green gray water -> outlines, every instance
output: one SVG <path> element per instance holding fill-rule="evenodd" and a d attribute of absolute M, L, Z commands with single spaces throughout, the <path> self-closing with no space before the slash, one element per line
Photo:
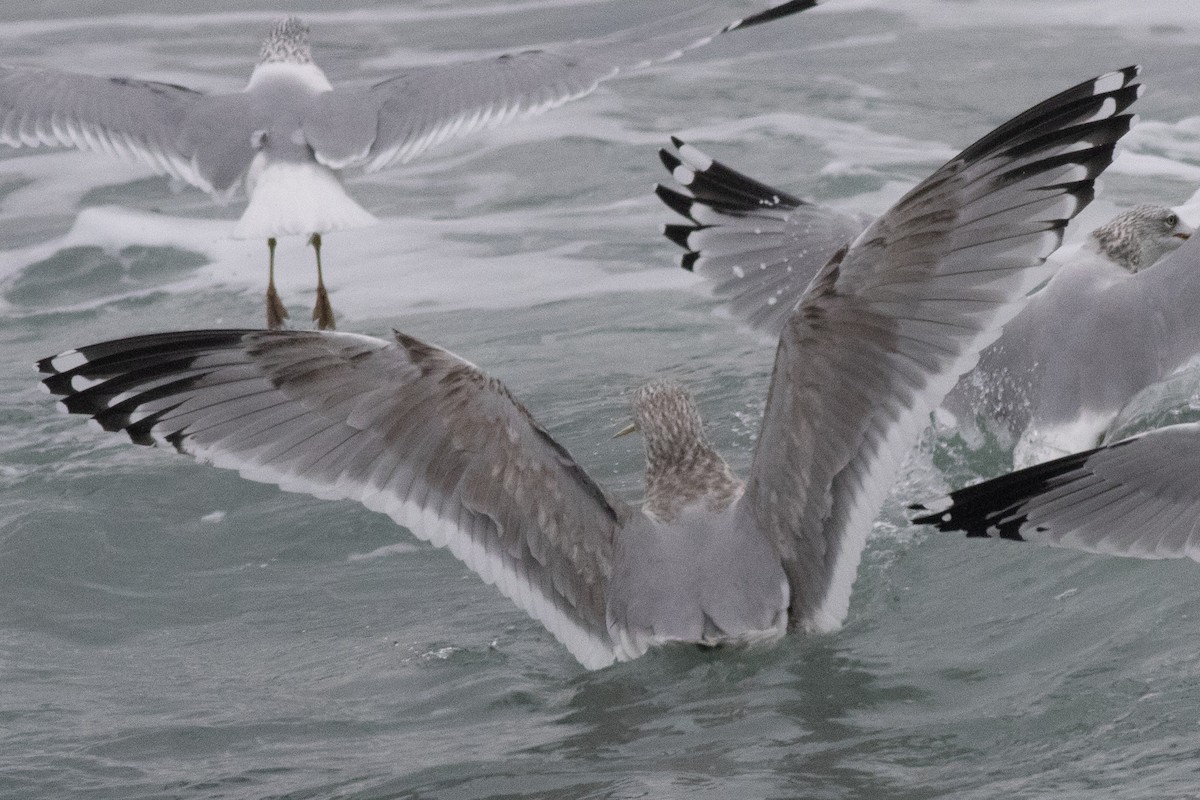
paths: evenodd
<path fill-rule="evenodd" d="M 87 798 L 1184 798 L 1200 794 L 1199 569 L 1195 563 L 1139 562 L 933 535 L 904 525 L 900 503 L 1005 467 L 1004 448 L 967 453 L 952 439 L 924 441 L 874 527 L 843 630 L 747 651 L 676 650 L 586 674 L 548 634 L 452 558 L 361 507 L 297 496 L 93 432 L 35 390 L 34 359 L 85 342 L 159 329 L 260 324 L 263 247 L 221 239 L 217 223 L 240 213 L 98 156 L 0 152 L 0 798 Z M 633 500 L 641 489 L 638 441 L 608 439 L 627 419 L 628 391 L 652 375 L 671 374 L 695 389 L 713 441 L 742 470 L 748 464 L 767 383 L 772 347 L 720 316 L 656 230 L 671 217 L 648 192 L 661 175 L 654 149 L 678 131 L 718 157 L 799 194 L 877 211 L 953 152 L 1025 106 L 1090 75 L 1138 61 L 1147 66 L 1135 160 L 1118 163 L 1087 223 L 1138 201 L 1184 202 L 1200 182 L 1199 26 L 1180 4 L 1142 3 L 1152 23 L 1125 28 L 1120 2 L 922 3 L 828 2 L 829 7 L 606 86 L 599 94 L 537 120 L 434 153 L 417 165 L 350 183 L 383 226 L 326 237 L 328 270 L 343 329 L 383 335 L 394 326 L 450 348 L 500 377 L 594 476 Z M 0 10 L 0 60 L 139 74 L 210 88 L 239 88 L 273 8 L 229 1 L 182 21 L 161 3 L 10 3 Z M 309 15 L 317 57 L 333 79 L 433 58 L 618 28 L 680 4 L 472 2 L 365 5 Z M 1188 375 L 1144 395 L 1125 417 L 1123 431 L 1194 415 L 1196 380 Z M 300 320 L 313 282 L 300 244 L 289 245 L 283 295 Z"/>

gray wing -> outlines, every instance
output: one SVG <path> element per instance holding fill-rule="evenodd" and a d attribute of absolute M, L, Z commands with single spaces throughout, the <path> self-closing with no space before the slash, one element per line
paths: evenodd
<path fill-rule="evenodd" d="M 948 496 L 912 506 L 914 524 L 929 524 L 943 531 L 961 531 L 970 537 L 995 537 L 1018 541 L 1030 541 L 1096 553 L 1145 558 L 1200 558 L 1200 490 L 1195 479 L 1200 469 L 1200 424 L 1192 423 L 1167 427 L 1093 450 L 1056 459 L 952 492 Z"/>
<path fill-rule="evenodd" d="M 664 226 L 664 236 L 687 250 L 679 264 L 712 282 L 713 293 L 727 304 L 733 315 L 758 330 L 777 338 L 814 275 L 841 249 L 850 244 L 872 220 L 864 215 L 850 215 L 795 197 L 729 168 L 676 137 L 671 138 L 679 154 L 663 148 L 660 158 L 683 192 L 659 184 L 655 193 L 669 207 L 692 222 Z"/>
<path fill-rule="evenodd" d="M 1046 361 L 1034 409 L 1038 420 L 1059 421 L 1076 417 L 1081 409 L 1116 414 L 1142 389 L 1163 379 L 1200 356 L 1200 318 L 1195 311 L 1200 297 L 1200 237 L 1195 237 L 1154 263 L 1097 292 L 1078 291 L 1075 298 L 1060 290 L 1048 297 L 1039 319 L 1049 331 L 1039 331 L 1040 355 Z M 1060 317 L 1076 317 L 1075 325 L 1053 324 L 1046 319 L 1056 314 Z"/>
<path fill-rule="evenodd" d="M 253 155 L 249 113 L 243 95 L 208 96 L 182 86 L 127 78 L 104 78 L 46 69 L 0 66 L 0 141 L 13 147 L 66 146 L 98 151 L 143 162 L 151 168 L 215 194 L 227 194 L 235 190 Z"/>
<path fill-rule="evenodd" d="M 720 28 L 707 21 L 719 6 L 711 3 L 635 30 L 625 31 L 604 38 L 577 42 L 555 50 L 529 50 L 478 61 L 415 68 L 363 90 L 338 90 L 319 97 L 305 124 L 305 135 L 320 161 L 332 167 L 359 166 L 371 171 L 411 160 L 428 148 L 446 140 L 550 109 L 594 91 L 598 84 L 614 76 L 680 55 L 683 51 L 706 44 L 717 35 L 803 11 L 816 5 L 815 0 L 792 0 Z"/>
<path fill-rule="evenodd" d="M 324 498 L 351 498 L 387 515 L 422 539 L 444 547 L 549 629 L 587 668 L 598 668 L 614 658 L 604 619 L 614 532 L 630 512 L 605 494 L 511 396 L 503 385 L 454 355 L 398 333 L 394 343 L 352 334 L 294 331 L 193 331 L 143 336 L 80 348 L 39 362 L 44 384 L 69 412 L 90 415 L 106 430 L 123 430 L 138 444 L 167 444 L 202 461 L 239 471 L 244 477 Z"/>
<path fill-rule="evenodd" d="M 1106 277 L 1117 268 L 1098 253 L 1082 250 L 1042 289 L 1007 327 L 1002 337 L 982 353 L 977 368 L 960 382 L 946 399 L 946 406 L 956 414 L 998 420 L 1016 437 L 1030 425 L 1041 431 L 1074 424 L 1085 414 L 1101 423 L 1119 413 L 1140 390 L 1167 377 L 1200 354 L 1200 319 L 1194 310 L 1200 294 L 1200 238 L 1195 237 L 1150 266 L 1114 281 Z"/>
<path fill-rule="evenodd" d="M 763 423 L 742 506 L 777 541 L 792 591 L 791 622 L 806 630 L 829 630 L 842 624 L 864 541 L 900 464 L 946 393 L 1019 309 L 1026 294 L 1049 277 L 1045 258 L 1059 245 L 1067 221 L 1091 200 L 1094 179 L 1111 161 L 1116 141 L 1128 130 L 1132 116 L 1122 113 L 1139 95 L 1136 67 L 1083 83 L 1034 107 L 981 139 L 913 189 L 820 272 L 789 321 L 780 341 Z"/>

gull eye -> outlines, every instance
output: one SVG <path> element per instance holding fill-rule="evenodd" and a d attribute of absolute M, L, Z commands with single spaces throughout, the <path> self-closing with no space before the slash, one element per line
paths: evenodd
<path fill-rule="evenodd" d="M 1165 217 L 1164 221 L 1165 225 L 1169 228 L 1174 228 L 1178 224 L 1179 220 L 1176 214 L 1172 213 Z"/>

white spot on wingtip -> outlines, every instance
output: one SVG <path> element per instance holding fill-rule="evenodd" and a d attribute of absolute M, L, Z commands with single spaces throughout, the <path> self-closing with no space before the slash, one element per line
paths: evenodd
<path fill-rule="evenodd" d="M 50 367 L 57 372 L 65 372 L 76 368 L 88 362 L 87 358 L 77 350 L 70 350 L 55 356 L 49 362 Z"/>
<path fill-rule="evenodd" d="M 1106 74 L 1096 79 L 1093 86 L 1093 94 L 1096 95 L 1117 90 L 1126 84 L 1128 78 L 1124 72 L 1119 71 Z"/>
<path fill-rule="evenodd" d="M 691 184 L 695 177 L 694 171 L 684 166 L 677 166 L 672 172 L 672 177 L 682 185 L 687 186 Z"/>
<path fill-rule="evenodd" d="M 1089 122 L 1108 118 L 1116 112 L 1116 101 L 1110 97 L 1104 100 L 1100 108 L 1090 117 L 1083 122 Z"/>
<path fill-rule="evenodd" d="M 680 146 L 679 151 L 680 155 L 693 167 L 699 171 L 704 171 L 710 168 L 713 163 L 712 159 L 691 145 L 685 144 Z"/>
<path fill-rule="evenodd" d="M 81 392 L 104 382 L 103 380 L 94 379 L 88 378 L 82 375 L 76 375 L 71 377 L 70 383 L 72 391 Z"/>

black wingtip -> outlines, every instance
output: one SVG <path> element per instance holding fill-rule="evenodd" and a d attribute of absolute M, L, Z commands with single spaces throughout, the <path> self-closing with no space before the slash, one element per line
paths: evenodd
<path fill-rule="evenodd" d="M 1088 79 L 1044 100 L 1009 120 L 963 150 L 958 157 L 965 161 L 969 161 L 1004 143 L 1017 139 L 1031 140 L 1045 130 L 1055 131 L 1063 128 L 1067 120 L 1075 118 L 1079 127 L 1117 117 L 1141 94 L 1141 86 L 1133 83 L 1141 68 L 1135 65 Z M 1103 112 L 1103 119 L 1097 120 L 1092 116 L 1098 112 Z M 1105 103 L 1110 98 L 1115 105 L 1105 109 Z M 1126 117 L 1125 125 L 1132 121 Z"/>
<path fill-rule="evenodd" d="M 688 242 L 689 235 L 698 229 L 694 226 L 678 224 L 668 224 L 663 226 L 663 235 L 671 241 L 684 249 L 690 249 Z"/>
<path fill-rule="evenodd" d="M 674 190 L 661 184 L 656 184 L 654 192 L 664 204 L 669 208 L 682 216 L 690 219 L 692 206 L 694 202 L 694 198 L 690 196 Z"/>
<path fill-rule="evenodd" d="M 944 512 L 931 512 L 928 506 L 922 503 L 912 503 L 907 506 L 908 515 L 910 523 L 917 525 L 929 525 L 938 526 L 938 523 L 943 521 Z"/>
<path fill-rule="evenodd" d="M 757 14 L 747 17 L 728 27 L 726 31 L 745 28 L 765 23 L 801 12 L 817 6 L 816 0 L 791 0 Z"/>
<path fill-rule="evenodd" d="M 743 214 L 763 209 L 791 209 L 806 204 L 800 198 L 752 178 L 725 165 L 673 135 L 671 139 L 679 154 L 667 149 L 659 149 L 659 156 L 664 166 L 676 181 L 686 187 L 691 196 L 689 200 L 725 213 Z M 675 174 L 681 165 L 687 169 L 686 175 Z"/>
<path fill-rule="evenodd" d="M 673 173 L 676 168 L 682 164 L 682 161 L 678 155 L 664 148 L 659 150 L 659 157 L 661 162 L 669 173 Z"/>

